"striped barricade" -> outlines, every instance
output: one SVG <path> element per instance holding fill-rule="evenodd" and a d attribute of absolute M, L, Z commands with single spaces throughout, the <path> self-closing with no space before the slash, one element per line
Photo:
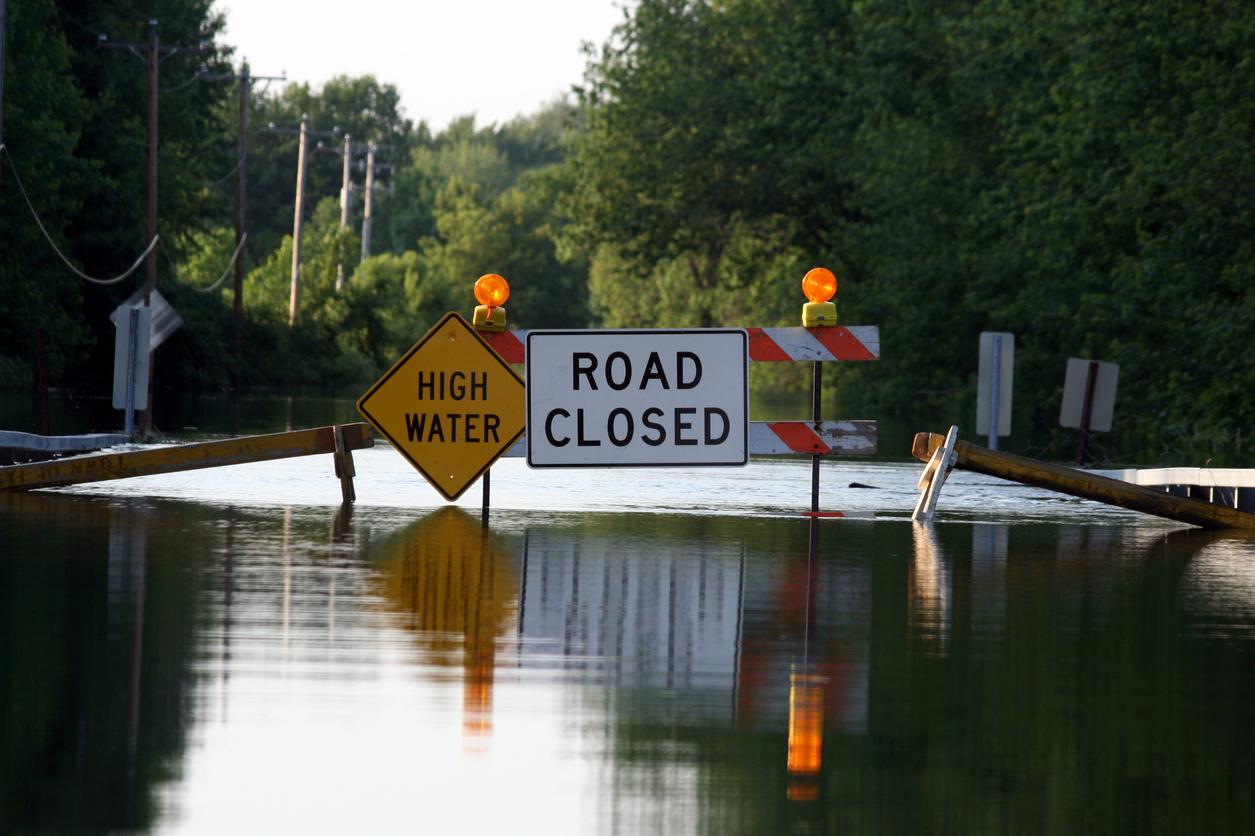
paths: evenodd
<path fill-rule="evenodd" d="M 795 327 L 747 328 L 749 339 L 749 358 L 751 362 L 796 362 L 871 361 L 880 359 L 880 343 L 878 326 L 833 326 L 811 329 Z M 523 364 L 527 361 L 525 348 L 528 329 L 498 332 L 478 331 L 479 336 L 508 363 Z"/>
<path fill-rule="evenodd" d="M 871 361 L 880 359 L 879 326 L 830 326 L 815 328 L 791 327 L 747 327 L 749 360 L 753 362 L 828 362 Z M 749 441 L 750 455 L 804 455 L 813 456 L 874 455 L 877 451 L 877 422 L 873 420 L 845 420 L 841 421 L 798 421 L 750 422 Z M 477 331 L 478 335 L 509 364 L 525 364 L 528 328 L 505 331 Z M 524 437 L 502 455 L 510 457 L 526 456 L 526 441 Z"/>
<path fill-rule="evenodd" d="M 751 455 L 797 455 L 818 456 L 873 455 L 877 452 L 877 422 L 873 420 L 846 420 L 842 421 L 821 421 L 817 430 L 813 421 L 750 421 L 748 440 Z M 503 457 L 526 457 L 526 435 L 502 454 Z"/>

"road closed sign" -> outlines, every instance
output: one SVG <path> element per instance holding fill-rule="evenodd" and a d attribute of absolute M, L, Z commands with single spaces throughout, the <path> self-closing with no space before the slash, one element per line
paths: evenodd
<path fill-rule="evenodd" d="M 527 454 L 530 467 L 699 466 L 744 465 L 748 460 L 748 340 L 746 331 L 733 329 L 648 330 L 532 331 L 527 334 Z"/>

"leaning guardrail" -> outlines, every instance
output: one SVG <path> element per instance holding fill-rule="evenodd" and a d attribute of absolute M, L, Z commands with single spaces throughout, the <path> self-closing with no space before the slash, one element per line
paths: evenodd
<path fill-rule="evenodd" d="M 352 502 L 355 498 L 352 482 L 354 471 L 351 451 L 374 446 L 372 430 L 366 423 L 356 423 L 261 435 L 108 453 L 0 468 L 0 491 L 26 490 L 174 472 L 327 453 L 333 454 L 335 471 L 341 482 L 344 502 Z"/>

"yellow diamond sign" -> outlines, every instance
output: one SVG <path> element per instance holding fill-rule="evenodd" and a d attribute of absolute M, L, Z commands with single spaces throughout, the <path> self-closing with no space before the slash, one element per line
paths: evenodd
<path fill-rule="evenodd" d="M 525 425 L 524 383 L 511 367 L 477 335 L 463 317 L 451 311 L 356 401 L 359 413 L 378 429 L 447 500 L 455 500 L 522 435 Z"/>

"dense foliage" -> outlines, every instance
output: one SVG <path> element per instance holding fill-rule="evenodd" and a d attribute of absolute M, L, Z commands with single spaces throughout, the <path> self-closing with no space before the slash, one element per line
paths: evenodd
<path fill-rule="evenodd" d="M 802 300 L 796 285 L 805 268 L 821 262 L 839 271 L 841 320 L 881 326 L 883 361 L 828 370 L 849 415 L 914 415 L 934 429 L 973 421 L 978 333 L 990 329 L 1016 333 L 1015 436 L 1021 450 L 1065 452 L 1068 436 L 1056 427 L 1065 360 L 1077 355 L 1121 364 L 1116 428 L 1103 439 L 1112 457 L 1243 464 L 1255 454 L 1255 366 L 1247 358 L 1255 327 L 1255 75 L 1255 8 L 1247 4 L 993 0 L 908 4 L 871 0 L 639 0 L 607 43 L 592 51 L 575 104 L 562 101 L 499 127 L 460 119 L 438 132 L 406 119 L 395 87 L 370 77 L 334 79 L 318 91 L 301 84 L 253 86 L 250 111 L 248 234 L 243 322 L 233 322 L 231 283 L 206 295 L 232 253 L 238 93 L 225 43 L 208 0 L 157 0 L 141 15 L 125 0 L 10 0 L 5 131 L 11 156 L 52 236 L 83 269 L 100 276 L 121 272 L 144 246 L 144 64 L 125 52 L 96 48 L 96 33 L 142 42 L 148 16 L 159 18 L 162 43 L 212 43 L 211 51 L 178 53 L 162 64 L 159 287 L 188 321 L 159 357 L 159 383 L 199 391 L 227 388 L 238 368 L 242 384 L 365 383 L 448 309 L 470 311 L 470 282 L 490 269 L 511 278 L 510 322 L 517 327 L 796 324 Z M 0 387 L 29 386 L 31 332 L 48 329 L 56 384 L 99 391 L 109 381 L 112 333 L 106 315 L 143 277 L 104 289 L 79 282 L 51 252 L 12 183 L 7 160 L 0 169 Z M 308 167 L 300 316 L 287 327 L 297 124 L 304 113 L 316 133 Z M 362 161 L 368 142 L 378 147 L 370 255 L 361 260 Z M 341 229 L 338 203 L 344 133 L 354 142 L 351 223 Z M 233 354 L 238 327 L 245 354 Z"/>

